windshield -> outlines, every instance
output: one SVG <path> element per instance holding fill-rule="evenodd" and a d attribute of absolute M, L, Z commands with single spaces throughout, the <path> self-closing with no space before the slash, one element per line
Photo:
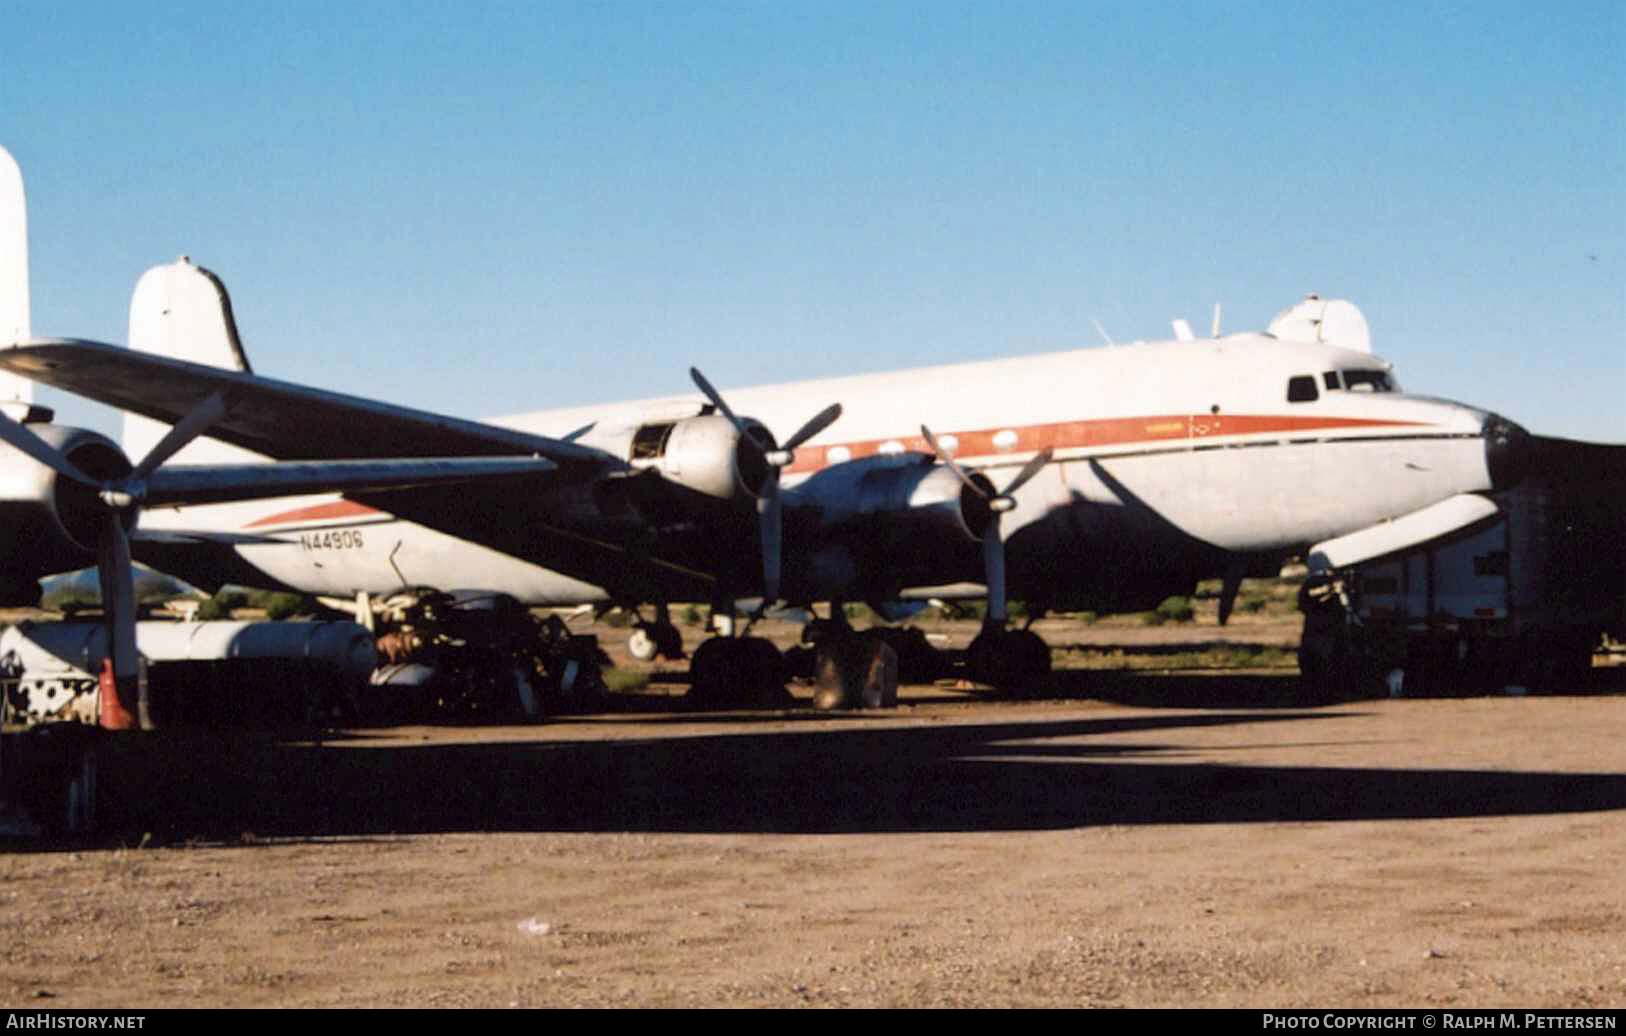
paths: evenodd
<path fill-rule="evenodd" d="M 1341 381 L 1341 386 L 1344 390 L 1362 392 L 1398 392 L 1398 386 L 1392 376 L 1387 371 L 1375 369 L 1354 369 L 1325 373 L 1324 380 L 1329 389 L 1338 388 L 1337 382 Z"/>

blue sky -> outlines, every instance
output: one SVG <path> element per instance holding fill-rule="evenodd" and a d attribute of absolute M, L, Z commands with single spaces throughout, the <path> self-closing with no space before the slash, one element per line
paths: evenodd
<path fill-rule="evenodd" d="M 0 7 L 0 140 L 20 161 L 30 190 L 35 332 L 124 340 L 129 288 L 143 268 L 186 252 L 228 282 L 251 359 L 262 373 L 472 417 L 687 390 L 691 363 L 723 386 L 1097 345 L 1096 319 L 1118 340 L 1167 337 L 1172 316 L 1205 329 L 1213 302 L 1224 303 L 1227 329 L 1256 328 L 1307 290 L 1356 300 L 1408 388 L 1492 407 L 1544 433 L 1626 442 L 1626 4 L 1604 3 L 451 4 L 37 4 Z"/>

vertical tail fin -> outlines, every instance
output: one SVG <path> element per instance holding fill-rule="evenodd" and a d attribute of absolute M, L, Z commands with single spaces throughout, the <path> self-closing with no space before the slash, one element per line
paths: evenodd
<path fill-rule="evenodd" d="M 27 239 L 26 199 L 20 170 L 15 160 L 4 148 L 0 148 L 0 348 L 32 337 Z M 0 410 L 19 418 L 28 411 L 33 397 L 32 382 L 7 373 L 0 373 Z"/>
<path fill-rule="evenodd" d="M 129 345 L 133 349 L 220 368 L 247 372 L 251 370 L 239 337 L 228 292 L 219 278 L 209 270 L 196 266 L 185 255 L 175 262 L 152 267 L 138 281 L 131 299 Z M 163 423 L 126 413 L 121 443 L 130 456 L 144 456 L 169 430 Z M 244 461 L 259 456 L 207 437 L 193 441 L 177 455 L 182 461 L 195 463 Z"/>

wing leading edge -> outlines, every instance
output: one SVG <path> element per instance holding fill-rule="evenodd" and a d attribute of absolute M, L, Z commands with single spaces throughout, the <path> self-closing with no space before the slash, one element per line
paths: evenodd
<path fill-rule="evenodd" d="M 575 443 L 263 377 L 132 350 L 104 343 L 70 339 L 34 339 L 0 351 L 0 369 L 124 410 L 173 425 L 213 393 L 222 393 L 229 403 L 229 411 L 210 425 L 209 436 L 278 460 L 315 460 L 527 455 L 545 458 L 569 472 L 615 470 L 622 466 L 611 455 Z"/>

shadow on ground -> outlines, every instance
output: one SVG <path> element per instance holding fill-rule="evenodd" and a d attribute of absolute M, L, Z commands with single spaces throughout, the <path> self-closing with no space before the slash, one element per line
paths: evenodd
<path fill-rule="evenodd" d="M 1053 712 L 992 723 L 961 723 L 936 717 L 909 725 L 850 722 L 742 729 L 715 719 L 715 732 L 659 728 L 658 736 L 624 738 L 615 719 L 604 721 L 604 740 L 551 740 L 546 724 L 523 740 L 464 739 L 413 744 L 400 737 L 365 734 L 318 745 L 195 732 L 131 736 L 105 745 L 102 766 L 103 844 L 150 836 L 160 844 L 194 840 L 253 843 L 267 837 L 336 837 L 435 832 L 630 832 L 743 833 L 936 832 L 1035 830 L 1112 825 L 1348 821 L 1582 812 L 1626 808 L 1626 776 L 1443 770 L 1258 766 L 1242 762 L 1262 723 L 1274 726 L 1269 743 L 1348 744 L 1349 708 L 1312 711 L 1278 709 L 1056 717 Z M 1199 729 L 1237 726 L 1235 740 L 1217 747 Z M 1276 724 L 1302 728 L 1284 739 Z"/>

